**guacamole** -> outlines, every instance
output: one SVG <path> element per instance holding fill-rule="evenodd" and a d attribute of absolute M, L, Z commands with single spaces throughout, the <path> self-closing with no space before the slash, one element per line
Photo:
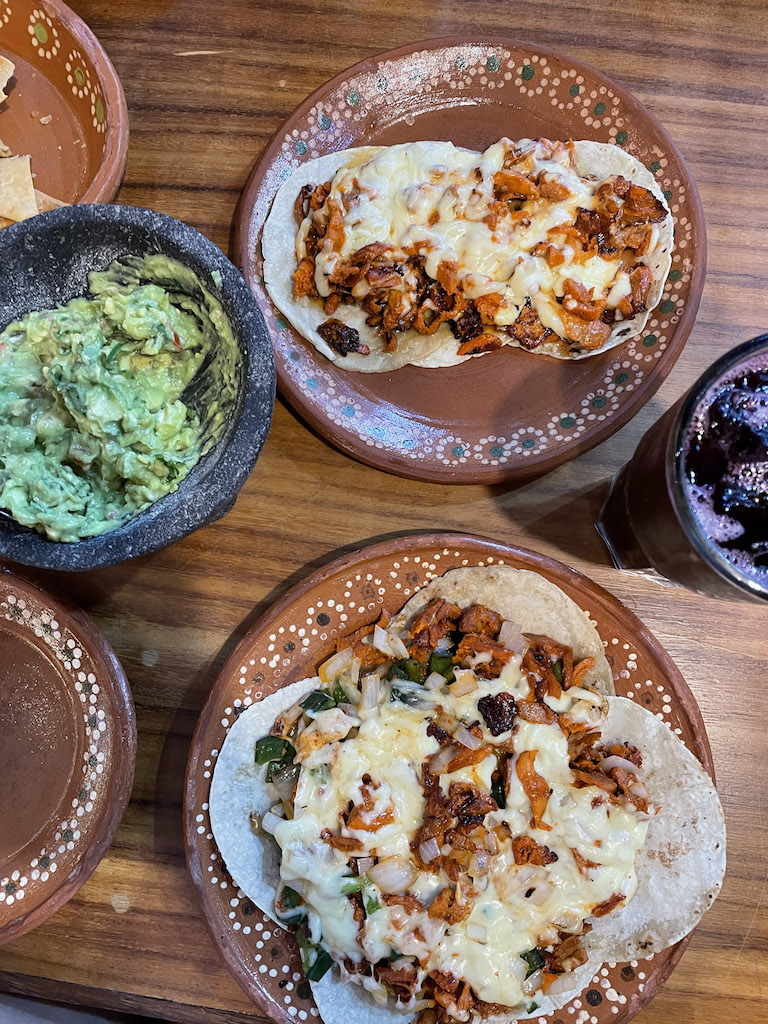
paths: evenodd
<path fill-rule="evenodd" d="M 228 410 L 236 394 L 237 345 L 221 305 L 189 268 L 162 255 L 127 258 L 89 276 L 90 294 L 55 309 L 32 312 L 0 333 L 0 506 L 17 520 L 56 541 L 72 542 L 112 530 L 176 488 L 204 454 L 220 438 Z M 211 366 L 217 367 L 217 379 L 200 390 L 197 380 L 191 391 L 206 392 L 201 414 L 185 401 L 184 392 L 205 364 L 201 377 L 211 377 Z"/>

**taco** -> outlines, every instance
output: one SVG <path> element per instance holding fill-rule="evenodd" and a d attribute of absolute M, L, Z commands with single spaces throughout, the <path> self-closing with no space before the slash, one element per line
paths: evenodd
<path fill-rule="evenodd" d="M 481 154 L 445 142 L 424 141 L 388 147 L 367 147 L 329 154 L 299 166 L 278 190 L 262 236 L 265 283 L 271 299 L 296 329 L 323 354 L 346 369 L 381 373 L 409 364 L 427 367 L 450 366 L 508 345 L 563 359 L 582 359 L 621 344 L 642 329 L 661 296 L 670 265 L 674 222 L 655 177 L 635 158 L 613 145 L 584 141 L 564 143 L 542 139 L 513 142 L 505 137 Z"/>
<path fill-rule="evenodd" d="M 294 931 L 321 1016 L 326 1023 L 391 1021 L 393 1010 L 420 1024 L 514 1020 L 547 1013 L 573 999 L 605 961 L 619 961 L 660 951 L 690 932 L 719 890 L 725 867 L 725 828 L 716 789 L 698 762 L 663 722 L 632 701 L 615 696 L 600 637 L 586 614 L 555 586 L 532 572 L 496 567 L 453 569 L 416 594 L 393 620 L 386 616 L 338 641 L 336 653 L 311 677 L 276 692 L 239 715 L 219 753 L 210 793 L 211 826 L 226 866 L 245 895 L 276 921 Z"/>

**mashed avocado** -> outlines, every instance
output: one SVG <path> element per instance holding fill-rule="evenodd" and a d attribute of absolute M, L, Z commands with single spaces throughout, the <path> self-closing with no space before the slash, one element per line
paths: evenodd
<path fill-rule="evenodd" d="M 90 295 L 52 310 L 33 312 L 0 332 L 0 505 L 20 523 L 33 528 L 55 541 L 75 541 L 112 530 L 175 488 L 221 435 L 228 405 L 235 394 L 237 345 L 222 307 L 190 269 L 159 254 L 145 258 L 129 257 L 89 276 Z M 203 418 L 184 399 L 184 391 L 205 364 L 208 377 L 217 368 L 215 387 L 205 388 L 217 397 L 204 405 Z M 217 348 L 225 357 L 210 355 Z"/>

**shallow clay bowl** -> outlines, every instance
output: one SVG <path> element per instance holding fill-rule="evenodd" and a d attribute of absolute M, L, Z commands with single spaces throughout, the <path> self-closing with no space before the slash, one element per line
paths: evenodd
<path fill-rule="evenodd" d="M 703 285 L 706 257 L 705 225 L 695 185 L 678 149 L 653 115 L 623 88 L 595 70 L 555 50 L 512 40 L 446 38 L 414 44 L 368 59 L 337 76 L 304 101 L 279 130 L 255 166 L 241 200 L 235 244 L 236 257 L 267 318 L 276 353 L 279 389 L 308 422 L 332 443 L 365 462 L 401 475 L 439 482 L 468 483 L 521 482 L 552 469 L 594 447 L 624 425 L 653 395 L 679 356 L 693 324 Z M 660 303 L 641 335 L 601 355 L 572 363 L 508 347 L 448 369 L 431 370 L 408 366 L 390 373 L 354 373 L 329 361 L 289 327 L 265 293 L 259 244 L 262 229 L 277 188 L 294 169 L 316 156 L 361 145 L 390 145 L 423 139 L 447 140 L 480 151 L 503 136 L 589 139 L 621 146 L 651 169 L 668 198 L 677 227 L 672 269 Z"/>
<path fill-rule="evenodd" d="M 212 935 L 234 977 L 264 1013 L 279 1024 L 318 1019 L 308 983 L 304 980 L 297 946 L 289 934 L 265 917 L 239 890 L 226 871 L 211 832 L 208 805 L 212 773 L 229 727 L 246 707 L 287 684 L 315 674 L 317 666 L 334 652 L 336 638 L 376 619 L 383 607 L 392 613 L 429 580 L 459 566 L 505 564 L 537 571 L 559 586 L 594 619 L 607 651 L 617 693 L 635 699 L 663 718 L 713 775 L 711 753 L 700 711 L 680 673 L 662 647 L 631 611 L 593 582 L 563 564 L 533 552 L 474 537 L 447 533 L 402 537 L 369 547 L 329 564 L 292 589 L 250 630 L 220 673 L 196 728 L 187 769 L 185 814 L 188 864 Z M 580 999 L 547 1018 L 538 1018 L 540 1024 L 560 1024 L 587 1020 L 594 1024 L 624 1024 L 652 998 L 673 970 L 689 939 L 642 962 L 604 966 Z"/>
<path fill-rule="evenodd" d="M 90 620 L 67 600 L 54 597 L 0 566 L 0 722 L 3 728 L 0 749 L 0 945 L 39 925 L 70 898 L 89 877 L 109 845 L 126 806 L 132 784 L 136 751 L 136 729 L 133 705 L 126 677 L 110 646 Z"/>
<path fill-rule="evenodd" d="M 52 542 L 33 530 L 20 526 L 6 514 L 0 516 L 0 556 L 38 567 L 78 571 L 116 563 L 166 546 L 228 512 L 257 459 L 269 429 L 274 402 L 275 376 L 273 352 L 260 310 L 241 275 L 212 242 L 190 227 L 168 216 L 134 207 L 106 205 L 79 205 L 52 211 L 0 231 L 0 266 L 6 268 L 0 278 L 0 329 L 31 311 L 52 308 L 87 292 L 89 271 L 106 269 L 114 259 L 130 254 L 162 253 L 190 267 L 221 304 L 232 326 L 239 350 L 238 395 L 229 412 L 223 436 L 182 481 L 177 490 L 153 503 L 150 507 L 114 531 L 73 543 Z M 199 394 L 198 379 L 207 371 L 205 363 L 188 390 Z"/>
<path fill-rule="evenodd" d="M 0 137 L 15 153 L 31 155 L 36 188 L 65 203 L 109 201 L 114 197 L 122 179 L 127 156 L 129 129 L 127 109 L 120 81 L 104 49 L 86 24 L 68 7 L 57 0 L 0 0 L 0 53 L 16 65 L 15 74 L 5 90 L 9 98 L 0 107 Z M 50 123 L 40 123 L 50 115 Z"/>

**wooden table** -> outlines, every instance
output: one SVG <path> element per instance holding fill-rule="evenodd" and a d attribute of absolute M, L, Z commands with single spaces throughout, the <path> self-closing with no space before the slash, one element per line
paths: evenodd
<path fill-rule="evenodd" d="M 235 204 L 253 161 L 293 106 L 330 76 L 365 56 L 414 40 L 445 34 L 502 33 L 558 46 L 613 76 L 649 105 L 679 144 L 699 184 L 709 227 L 709 274 L 698 320 L 685 354 L 660 392 L 627 427 L 586 457 L 520 490 L 426 485 L 390 477 L 347 459 L 310 432 L 278 401 L 271 435 L 255 471 L 230 515 L 162 553 L 114 568 L 55 580 L 89 611 L 112 643 L 133 686 L 140 730 L 134 796 L 110 852 L 80 893 L 44 926 L 0 950 L 0 989 L 155 1015 L 179 1022 L 247 1021 L 258 1015 L 223 967 L 200 915 L 184 859 L 181 805 L 186 754 L 197 716 L 224 659 L 250 623 L 295 581 L 344 550 L 394 532 L 429 528 L 469 531 L 539 549 L 592 576 L 637 612 L 666 646 L 688 680 L 707 721 L 729 828 L 729 871 L 723 891 L 665 988 L 637 1021 L 758 1024 L 768 1017 L 767 811 L 768 791 L 767 609 L 714 602 L 613 570 L 592 525 L 608 478 L 629 458 L 643 432 L 723 350 L 768 328 L 768 208 L 764 178 L 768 159 L 768 7 L 760 0 L 700 4 L 695 0 L 617 4 L 589 0 L 516 4 L 496 0 L 389 0 L 386 4 L 296 0 L 79 0 L 78 9 L 103 41 L 123 81 L 131 114 L 131 148 L 121 201 L 158 209 L 187 221 L 227 249 Z"/>

